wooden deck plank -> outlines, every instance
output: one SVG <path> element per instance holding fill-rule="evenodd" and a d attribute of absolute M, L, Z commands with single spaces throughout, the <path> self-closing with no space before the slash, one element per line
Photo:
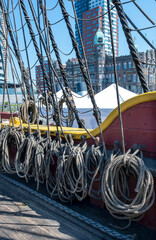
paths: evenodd
<path fill-rule="evenodd" d="M 0 183 L 0 240 L 11 239 L 31 240 L 44 239 L 62 239 L 60 240 L 66 239 L 71 240 L 78 239 L 82 240 L 97 239 L 102 239 L 89 232 L 77 225 L 76 225 L 74 221 L 70 221 L 57 214 L 57 212 L 51 211 L 45 207 L 40 205 L 35 199 L 33 202 L 33 197 L 27 192 L 18 188 L 18 187 L 7 182 L 0 178 L 1 185 Z M 23 194 L 20 192 L 23 191 Z"/>

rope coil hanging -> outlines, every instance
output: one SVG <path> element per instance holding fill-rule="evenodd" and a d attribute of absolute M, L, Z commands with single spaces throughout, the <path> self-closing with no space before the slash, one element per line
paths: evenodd
<path fill-rule="evenodd" d="M 124 155 L 122 155 L 112 158 L 112 161 L 108 163 L 103 174 L 102 179 L 101 192 L 102 190 L 102 198 L 110 214 L 116 218 L 120 219 L 124 219 L 135 220 L 147 211 L 153 204 L 155 199 L 154 182 L 153 177 L 151 173 L 145 165 L 142 159 L 137 156 L 138 150 L 137 150 L 132 154 L 130 154 L 130 150 Z M 135 194 L 134 193 L 131 197 L 128 182 L 128 178 L 130 175 L 136 179 L 136 186 L 134 190 Z"/>
<path fill-rule="evenodd" d="M 87 152 L 85 156 L 85 165 L 87 177 L 88 191 L 88 195 L 97 199 L 100 198 L 102 197 L 100 196 L 99 196 L 101 192 L 101 179 L 104 168 L 104 157 L 102 153 L 101 154 L 100 146 L 98 146 L 92 145 L 90 149 Z M 95 188 L 94 185 L 96 182 L 98 185 L 98 189 L 93 189 Z"/>
<path fill-rule="evenodd" d="M 5 136 L 2 141 L 2 166 L 4 170 L 8 173 L 15 173 L 14 159 L 13 159 L 12 155 L 14 155 L 14 150 L 18 152 L 18 150 L 21 144 L 24 140 L 25 137 L 23 131 L 21 131 L 21 128 L 15 128 L 14 127 L 7 129 L 3 129 L 1 133 L 1 136 L 2 138 L 2 134 L 5 133 Z M 10 149 L 12 149 L 12 152 L 10 152 Z M 14 149 L 13 147 L 14 145 Z"/>
<path fill-rule="evenodd" d="M 21 119 L 22 119 L 24 123 L 28 123 L 28 117 L 30 122 L 32 124 L 34 124 L 36 120 L 36 114 L 38 113 L 38 109 L 36 105 L 33 100 L 27 100 L 26 102 L 25 100 L 21 107 L 20 112 L 21 110 Z"/>

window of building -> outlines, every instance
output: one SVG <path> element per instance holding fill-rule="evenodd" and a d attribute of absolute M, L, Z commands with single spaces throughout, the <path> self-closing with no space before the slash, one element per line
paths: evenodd
<path fill-rule="evenodd" d="M 109 82 L 111 82 L 111 74 L 109 74 Z"/>
<path fill-rule="evenodd" d="M 123 83 L 126 83 L 126 75 L 124 73 L 123 78 Z"/>
<path fill-rule="evenodd" d="M 126 69 L 127 69 L 127 62 L 124 62 L 123 64 L 123 68 Z"/>
<path fill-rule="evenodd" d="M 120 82 L 121 81 L 121 77 L 119 75 L 118 77 L 118 81 Z"/>
<path fill-rule="evenodd" d="M 133 82 L 136 82 L 136 74 L 133 74 Z"/>
<path fill-rule="evenodd" d="M 109 71 L 111 71 L 111 65 L 109 65 Z"/>
<path fill-rule="evenodd" d="M 153 75 L 151 73 L 149 76 L 149 83 L 152 83 L 153 77 Z"/>
<path fill-rule="evenodd" d="M 132 62 L 130 60 L 128 63 L 128 68 L 131 69 L 132 67 Z"/>
<path fill-rule="evenodd" d="M 132 75 L 128 74 L 128 80 L 127 78 L 128 82 L 131 82 L 131 76 Z"/>
<path fill-rule="evenodd" d="M 112 83 L 114 83 L 114 74 L 112 74 Z"/>
<path fill-rule="evenodd" d="M 122 69 L 121 68 L 121 63 L 118 63 L 118 70 Z"/>

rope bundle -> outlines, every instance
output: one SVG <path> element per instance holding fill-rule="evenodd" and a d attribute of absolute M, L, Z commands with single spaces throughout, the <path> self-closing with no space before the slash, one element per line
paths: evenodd
<path fill-rule="evenodd" d="M 24 123 L 28 123 L 28 117 L 30 122 L 32 124 L 34 124 L 36 120 L 36 114 L 38 111 L 38 110 L 33 100 L 27 100 L 26 102 L 25 100 L 21 107 L 21 119 L 22 119 Z"/>
<path fill-rule="evenodd" d="M 61 117 L 61 121 L 63 125 L 64 126 L 68 127 L 72 127 L 73 123 L 75 119 L 74 113 L 72 109 L 65 98 L 63 98 L 65 97 L 61 98 L 59 102 L 59 106 Z M 64 111 L 63 106 L 64 102 L 65 103 L 67 107 L 67 111 Z"/>
<path fill-rule="evenodd" d="M 1 133 L 5 133 L 5 136 L 2 143 L 2 166 L 4 170 L 8 173 L 13 173 L 17 172 L 15 170 L 13 158 L 12 159 L 13 152 L 10 154 L 11 145 L 14 145 L 15 149 L 16 147 L 17 153 L 19 147 L 23 141 L 24 139 L 24 135 L 20 128 L 15 128 L 14 127 L 7 129 L 7 128 L 2 132 Z M 2 138 L 2 134 L 1 135 Z"/>
<path fill-rule="evenodd" d="M 103 172 L 104 166 L 104 159 L 99 146 L 95 147 L 97 146 L 92 145 L 90 149 L 87 152 L 85 158 L 85 165 L 87 177 L 87 181 L 89 189 L 88 190 L 88 195 L 95 198 L 100 198 L 98 197 L 101 191 L 101 177 Z M 98 185 L 98 189 L 96 190 L 94 190 L 93 184 L 95 183 L 96 181 Z"/>
<path fill-rule="evenodd" d="M 62 153 L 59 157 L 57 161 L 56 178 L 56 186 L 52 193 L 51 192 L 51 197 L 57 190 L 57 194 L 60 200 L 64 202 L 71 202 L 75 198 L 79 200 L 80 201 L 84 199 L 86 197 L 87 193 L 87 180 L 85 170 L 84 157 L 83 153 L 86 149 L 86 143 L 77 145 L 76 147 L 72 145 L 74 143 L 72 143 L 70 147 L 66 144 L 65 145 Z"/>
<path fill-rule="evenodd" d="M 102 197 L 105 204 L 110 213 L 115 217 L 121 219 L 130 219 L 134 220 L 144 213 L 151 207 L 154 202 L 155 197 L 154 186 L 154 182 L 153 177 L 151 173 L 147 168 L 144 163 L 142 159 L 137 156 L 138 150 L 134 153 L 130 155 L 130 149 L 125 155 L 121 155 L 116 157 L 107 165 L 103 174 L 101 190 L 102 190 Z M 135 190 L 135 196 L 131 199 L 129 195 L 128 176 L 134 176 L 137 182 Z"/>
<path fill-rule="evenodd" d="M 20 146 L 17 152 L 15 159 L 15 167 L 17 175 L 21 178 L 25 178 L 32 176 L 34 176 L 34 170 L 33 160 L 35 157 L 35 151 L 36 143 L 33 135 L 29 135 L 31 136 L 26 137 L 23 142 Z M 31 169 L 31 173 L 29 172 Z M 30 173 L 30 176 L 29 175 Z"/>
<path fill-rule="evenodd" d="M 59 157 L 61 151 L 61 147 L 59 139 L 54 139 L 53 141 L 48 144 L 46 152 L 46 160 L 47 164 L 46 173 L 46 187 L 48 192 L 51 196 L 52 197 L 56 197 L 58 196 L 56 188 L 56 177 L 55 170 L 56 172 L 57 161 Z"/>

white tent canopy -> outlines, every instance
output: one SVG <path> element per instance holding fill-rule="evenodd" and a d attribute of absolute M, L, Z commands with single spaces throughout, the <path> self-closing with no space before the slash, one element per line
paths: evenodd
<path fill-rule="evenodd" d="M 97 104 L 98 107 L 102 109 L 113 109 L 117 107 L 116 87 L 116 85 L 115 84 L 111 84 L 111 85 L 95 95 L 95 100 Z M 77 108 L 83 108 L 87 109 L 94 108 L 90 99 L 87 95 L 83 97 L 73 92 L 72 93 L 76 107 Z M 120 103 L 122 103 L 132 97 L 136 96 L 136 94 L 119 86 L 119 93 Z M 57 94 L 58 100 L 63 96 L 63 93 L 61 89 Z M 65 105 L 64 107 L 66 107 Z"/>
<path fill-rule="evenodd" d="M 111 84 L 110 86 L 100 92 L 95 95 L 95 100 L 99 108 L 104 108 L 104 109 L 108 108 L 113 109 L 117 107 L 117 101 L 116 90 L 116 86 L 115 84 Z M 120 103 L 122 103 L 130 98 L 131 98 L 138 95 L 130 91 L 119 86 L 119 95 Z"/>
<path fill-rule="evenodd" d="M 92 105 L 90 100 L 87 96 L 83 97 L 76 93 L 71 91 L 72 93 L 73 98 L 76 106 L 76 108 L 92 108 Z M 62 90 L 61 90 L 57 92 L 57 96 L 58 100 L 59 101 L 63 95 L 63 94 Z M 66 107 L 65 103 L 64 106 L 65 107 Z"/>

